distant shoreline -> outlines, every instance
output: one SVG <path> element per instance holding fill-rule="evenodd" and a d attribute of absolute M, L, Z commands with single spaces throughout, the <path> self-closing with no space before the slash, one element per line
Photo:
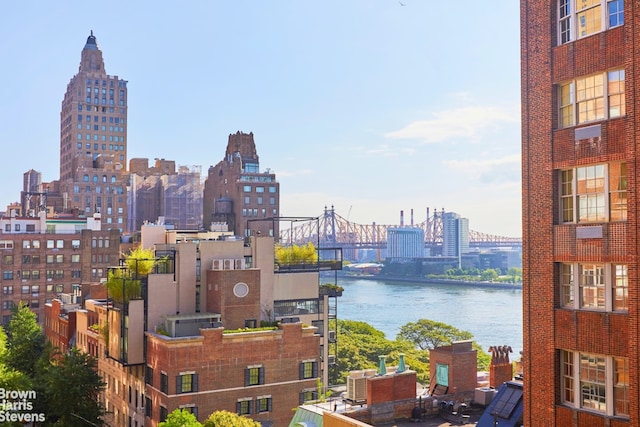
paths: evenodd
<path fill-rule="evenodd" d="M 381 275 L 351 275 L 343 274 L 338 277 L 343 280 L 369 280 L 412 283 L 427 283 L 469 287 L 479 287 L 497 289 L 507 289 L 522 290 L 522 283 L 502 283 L 492 282 L 470 281 L 450 279 L 428 278 L 424 278 L 416 277 L 412 278 Z"/>

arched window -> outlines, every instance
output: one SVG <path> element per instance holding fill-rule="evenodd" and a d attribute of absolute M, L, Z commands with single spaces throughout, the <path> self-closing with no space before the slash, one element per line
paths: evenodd
<path fill-rule="evenodd" d="M 84 182 L 88 182 L 89 181 L 89 177 L 86 173 L 83 178 Z"/>

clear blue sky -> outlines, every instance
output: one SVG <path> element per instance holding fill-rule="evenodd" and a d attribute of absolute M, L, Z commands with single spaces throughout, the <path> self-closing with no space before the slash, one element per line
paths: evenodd
<path fill-rule="evenodd" d="M 273 169 L 281 184 L 281 216 L 317 216 L 325 205 L 335 205 L 337 213 L 358 223 L 399 224 L 399 210 L 405 210 L 405 223 L 413 207 L 417 223 L 424 220 L 427 208 L 457 212 L 470 220 L 471 230 L 512 237 L 521 235 L 519 2 L 511 0 L 448 2 L 428 0 L 347 0 L 115 1 L 92 3 L 73 1 L 6 2 L 0 16 L 0 43 L 2 99 L 0 109 L 2 156 L 0 206 L 19 199 L 23 173 L 32 168 L 42 172 L 44 181 L 58 179 L 59 112 L 66 85 L 78 69 L 80 53 L 92 29 L 104 56 L 106 72 L 129 81 L 128 157 L 167 158 L 181 165 L 201 165 L 203 172 L 223 158 L 229 133 L 253 131 L 262 169 Z"/>

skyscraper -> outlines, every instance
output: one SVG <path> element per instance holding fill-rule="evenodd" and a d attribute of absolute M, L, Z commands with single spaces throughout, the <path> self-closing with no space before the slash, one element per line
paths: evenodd
<path fill-rule="evenodd" d="M 521 7 L 523 209 L 524 426 L 640 426 L 639 301 L 638 196 L 637 177 L 640 131 L 635 113 L 638 84 L 635 80 L 635 71 L 640 63 L 636 42 L 640 37 L 640 27 L 635 20 L 640 14 L 640 2 L 613 0 L 570 1 L 566 0 L 522 1 Z"/>
<path fill-rule="evenodd" d="M 60 180 L 74 177 L 74 159 L 80 156 L 89 157 L 94 160 L 99 156 L 112 156 L 114 162 L 125 168 L 126 164 L 127 106 L 127 81 L 106 73 L 102 52 L 92 31 L 81 53 L 81 59 L 78 73 L 70 80 L 62 103 L 60 137 Z"/>
<path fill-rule="evenodd" d="M 96 38 L 92 31 L 81 53 L 81 59 L 78 73 L 70 80 L 62 102 L 60 134 L 60 191 L 62 199 L 62 210 L 69 211 L 75 210 L 87 214 L 100 213 L 106 228 L 117 228 L 122 231 L 126 224 L 126 188 L 125 179 L 127 143 L 127 81 L 106 73 L 102 52 L 98 46 Z"/>

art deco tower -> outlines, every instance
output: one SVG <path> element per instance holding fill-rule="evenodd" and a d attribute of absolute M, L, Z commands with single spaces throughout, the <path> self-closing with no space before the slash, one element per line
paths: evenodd
<path fill-rule="evenodd" d="M 73 176 L 73 160 L 79 156 L 87 156 L 94 160 L 99 156 L 113 156 L 113 161 L 125 167 L 126 163 L 127 107 L 127 82 L 115 76 L 111 76 L 106 73 L 102 52 L 92 31 L 83 49 L 78 73 L 69 81 L 62 105 L 61 115 L 60 162 L 60 179 L 64 180 Z"/>
<path fill-rule="evenodd" d="M 126 191 L 125 174 L 127 155 L 127 82 L 115 76 L 110 76 L 106 72 L 102 53 L 98 46 L 96 38 L 92 31 L 81 53 L 81 60 L 78 72 L 69 83 L 62 102 L 60 134 L 60 191 L 63 201 L 62 211 L 76 210 L 86 214 L 101 213 L 103 222 L 107 228 L 118 228 L 122 231 L 127 223 L 126 218 Z"/>

